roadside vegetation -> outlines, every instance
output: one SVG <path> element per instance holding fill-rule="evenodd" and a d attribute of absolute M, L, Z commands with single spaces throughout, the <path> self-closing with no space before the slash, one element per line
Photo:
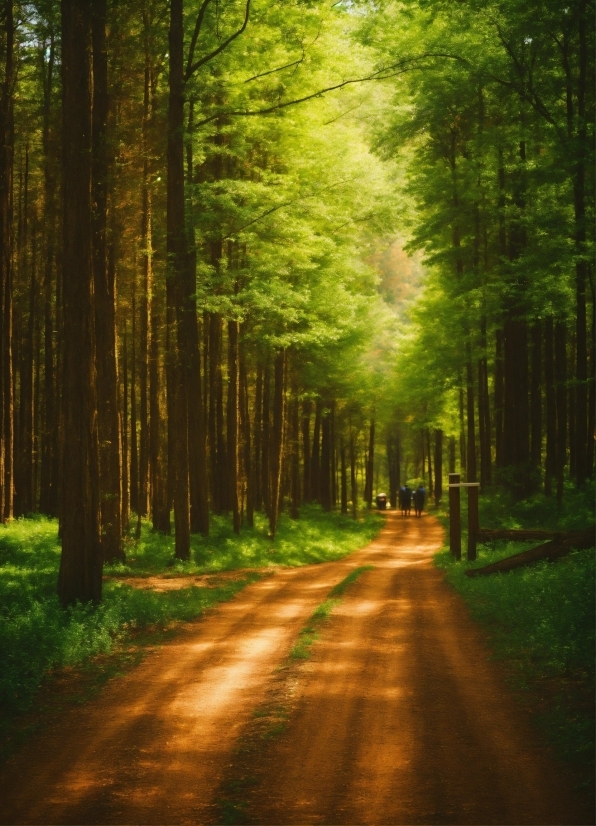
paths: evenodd
<path fill-rule="evenodd" d="M 173 538 L 153 532 L 144 523 L 139 541 L 127 539 L 127 563 L 105 568 L 104 598 L 100 606 L 78 604 L 67 609 L 61 608 L 55 586 L 60 557 L 57 521 L 42 517 L 18 520 L 0 528 L 0 735 L 18 714 L 28 709 L 44 678 L 66 669 L 76 669 L 106 655 L 155 642 L 163 632 L 196 618 L 209 608 L 232 597 L 247 584 L 260 576 L 262 569 L 283 565 L 297 566 L 337 559 L 366 544 L 378 531 L 382 523 L 379 515 L 367 513 L 358 520 L 312 507 L 305 510 L 300 521 L 282 517 L 274 544 L 267 538 L 265 517 L 257 518 L 255 527 L 237 536 L 224 518 L 214 518 L 210 538 L 193 537 L 191 560 L 187 564 L 173 558 Z M 165 592 L 132 587 L 128 578 L 154 576 L 173 577 L 210 574 L 214 577 Z M 228 578 L 217 575 L 242 568 L 240 577 Z"/>
<path fill-rule="evenodd" d="M 577 551 L 554 563 L 545 561 L 506 573 L 474 578 L 465 576 L 465 570 L 484 566 L 537 544 L 502 541 L 478 546 L 478 560 L 472 564 L 464 559 L 467 538 L 464 533 L 462 563 L 455 562 L 446 546 L 435 558 L 436 565 L 444 570 L 448 581 L 464 598 L 472 615 L 485 629 L 496 656 L 503 660 L 509 671 L 513 685 L 527 702 L 535 720 L 552 744 L 558 757 L 570 765 L 580 785 L 594 784 L 594 762 L 595 562 L 593 549 Z M 536 528 L 569 530 L 585 528 L 593 521 L 593 488 L 591 484 L 577 493 L 570 487 L 566 492 L 562 509 L 553 508 L 552 501 L 541 495 L 518 501 L 502 490 L 480 497 L 480 523 L 485 528 Z"/>

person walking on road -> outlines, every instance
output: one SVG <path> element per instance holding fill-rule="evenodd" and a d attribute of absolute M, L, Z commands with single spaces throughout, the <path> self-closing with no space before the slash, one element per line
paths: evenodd
<path fill-rule="evenodd" d="M 425 489 L 421 483 L 417 488 L 413 495 L 415 513 L 416 517 L 420 517 L 424 506 L 425 498 Z"/>
<path fill-rule="evenodd" d="M 407 484 L 404 490 L 404 512 L 408 517 L 411 513 L 412 501 L 412 497 L 413 493 L 411 488 Z"/>
<path fill-rule="evenodd" d="M 402 486 L 399 491 L 399 505 L 402 515 L 405 516 L 406 507 L 405 498 L 405 493 L 406 487 Z"/>

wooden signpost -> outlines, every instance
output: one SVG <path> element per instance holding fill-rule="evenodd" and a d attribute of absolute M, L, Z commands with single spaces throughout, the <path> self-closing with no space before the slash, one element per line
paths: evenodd
<path fill-rule="evenodd" d="M 460 482 L 460 474 L 449 473 L 449 507 L 450 529 L 450 549 L 456 560 L 461 560 L 461 524 L 460 501 L 460 489 L 463 487 L 467 488 L 468 516 L 468 536 L 467 557 L 468 561 L 474 561 L 476 557 L 476 547 L 479 529 L 479 516 L 478 507 L 479 483 L 475 482 L 465 483 Z"/>

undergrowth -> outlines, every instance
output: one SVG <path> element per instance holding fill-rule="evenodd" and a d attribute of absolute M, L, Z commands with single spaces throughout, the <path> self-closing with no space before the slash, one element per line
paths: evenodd
<path fill-rule="evenodd" d="M 274 565 L 298 565 L 338 558 L 366 544 L 379 530 L 383 521 L 372 513 L 357 521 L 311 507 L 298 522 L 282 516 L 279 532 L 274 543 L 267 539 L 264 521 L 258 517 L 256 527 L 236 537 L 224 518 L 213 518 L 210 538 L 193 537 L 191 562 L 183 563 L 173 561 L 173 538 L 155 533 L 144 523 L 140 541 L 126 540 L 127 564 L 107 567 L 104 572 L 111 576 L 104 584 L 102 605 L 96 606 L 77 605 L 64 611 L 57 600 L 56 589 L 60 552 L 56 521 L 40 517 L 18 520 L 0 528 L 0 733 L 16 714 L 27 710 L 45 675 L 67 667 L 78 667 L 96 657 L 109 654 L 151 632 L 160 632 L 196 618 L 211 606 L 231 598 L 249 582 L 261 576 L 257 571 L 245 571 L 242 577 L 209 587 L 192 586 L 164 592 L 136 589 L 117 578 L 162 574 L 173 576 L 267 567 Z"/>
<path fill-rule="evenodd" d="M 436 565 L 445 571 L 447 579 L 466 601 L 473 617 L 484 626 L 496 655 L 506 663 L 515 686 L 522 691 L 538 723 L 562 759 L 573 765 L 580 783 L 593 784 L 594 750 L 594 680 L 595 646 L 594 620 L 595 602 L 594 590 L 595 572 L 594 550 L 575 551 L 553 564 L 545 561 L 505 573 L 472 578 L 465 576 L 467 568 L 479 568 L 539 543 L 497 542 L 478 546 L 478 560 L 472 564 L 465 560 L 467 538 L 464 531 L 462 542 L 462 562 L 456 563 L 446 547 L 435 558 Z M 563 508 L 557 512 L 556 502 L 541 495 L 515 502 L 502 490 L 480 497 L 480 523 L 482 527 L 535 528 L 568 530 L 585 528 L 593 519 L 593 489 L 592 485 L 580 493 L 568 488 Z"/>
<path fill-rule="evenodd" d="M 126 564 L 106 568 L 106 573 L 118 576 L 147 576 L 167 570 L 170 575 L 204 573 L 276 566 L 300 566 L 339 559 L 367 544 L 378 532 L 384 523 L 379 513 L 364 511 L 359 520 L 333 511 L 326 512 L 317 506 L 302 506 L 300 519 L 294 521 L 284 514 L 280 519 L 274 541 L 267 537 L 268 524 L 266 517 L 259 513 L 255 513 L 255 525 L 253 529 L 243 528 L 239 536 L 234 534 L 229 517 L 212 515 L 210 522 L 210 533 L 208 537 L 197 535 L 191 536 L 191 559 L 187 563 L 173 559 L 174 538 L 153 532 L 144 523 L 140 540 L 134 542 L 129 539 Z"/>

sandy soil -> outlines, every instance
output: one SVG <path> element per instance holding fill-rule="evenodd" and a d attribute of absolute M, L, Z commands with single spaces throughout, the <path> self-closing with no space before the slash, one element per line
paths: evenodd
<path fill-rule="evenodd" d="M 386 527 L 377 540 L 345 560 L 301 569 L 283 569 L 243 590 L 234 600 L 219 607 L 151 656 L 130 674 L 109 684 L 98 699 L 63 715 L 57 724 L 31 740 L 3 768 L 0 780 L 0 822 L 62 824 L 193 824 L 218 822 L 217 794 L 233 762 L 235 746 L 276 677 L 276 671 L 311 612 L 354 567 L 374 564 L 347 593 L 319 642 L 301 680 L 297 706 L 286 731 L 269 742 L 258 771 L 259 785 L 252 788 L 247 819 L 255 823 L 488 824 L 560 824 L 593 822 L 539 743 L 506 688 L 497 666 L 489 661 L 481 635 L 471 622 L 459 598 L 445 584 L 430 560 L 441 540 L 441 528 L 431 517 L 404 519 L 389 513 Z"/>

